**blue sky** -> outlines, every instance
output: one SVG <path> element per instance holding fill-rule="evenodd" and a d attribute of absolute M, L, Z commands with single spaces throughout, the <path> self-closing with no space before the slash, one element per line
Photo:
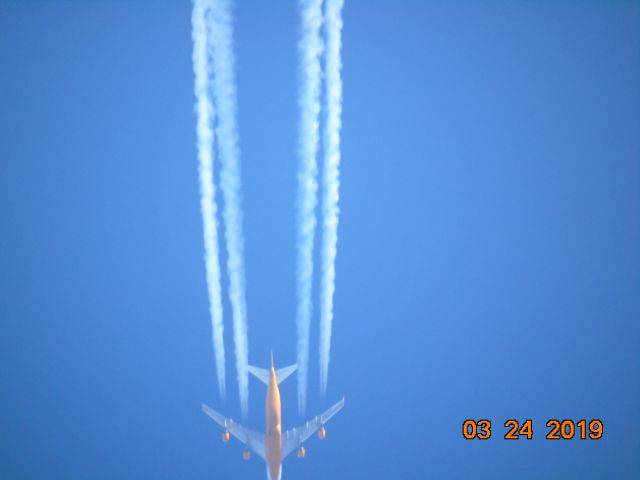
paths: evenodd
<path fill-rule="evenodd" d="M 344 11 L 344 68 L 343 159 L 335 314 L 328 395 L 320 399 L 317 357 L 317 310 L 312 330 L 309 413 L 320 411 L 346 393 L 346 409 L 330 423 L 327 441 L 309 441 L 306 461 L 285 460 L 283 478 L 504 478 L 517 472 L 520 478 L 639 478 L 640 374 L 640 56 L 640 5 L 630 1 L 347 2 Z M 189 2 L 4 1 L 0 6 L 0 405 L 0 473 L 3 478 L 265 478 L 260 461 L 242 462 L 239 443 L 220 444 L 219 431 L 200 411 L 201 402 L 239 418 L 228 301 L 225 296 L 228 399 L 218 399 L 208 311 L 198 190 Z M 280 365 L 295 362 L 295 253 L 297 11 L 295 1 L 255 1 L 236 5 L 236 50 L 245 223 L 250 363 L 265 365 L 272 348 Z M 545 441 L 548 418 L 602 418 L 606 431 L 602 441 Z M 494 438 L 485 442 L 464 441 L 460 432 L 463 419 L 487 417 L 494 421 Z M 534 440 L 505 442 L 502 422 L 511 417 L 534 419 Z M 264 388 L 252 379 L 248 426 L 260 430 L 264 420 Z M 294 378 L 282 384 L 285 428 L 298 424 Z"/>

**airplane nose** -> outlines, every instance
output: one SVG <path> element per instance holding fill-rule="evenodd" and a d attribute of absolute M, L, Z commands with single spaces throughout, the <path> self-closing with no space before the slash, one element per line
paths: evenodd
<path fill-rule="evenodd" d="M 281 465 L 270 465 L 268 469 L 269 476 L 270 480 L 280 480 L 281 476 Z"/>

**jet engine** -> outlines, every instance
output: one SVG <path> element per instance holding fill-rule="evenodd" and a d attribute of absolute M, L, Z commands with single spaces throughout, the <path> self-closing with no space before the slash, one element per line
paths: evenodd
<path fill-rule="evenodd" d="M 306 451 L 304 447 L 302 445 L 298 450 L 297 454 L 298 458 L 302 459 L 305 457 L 306 453 Z"/>
<path fill-rule="evenodd" d="M 224 442 L 228 442 L 230 439 L 230 432 L 227 430 L 225 430 L 222 434 L 222 441 Z"/>
<path fill-rule="evenodd" d="M 251 452 L 250 451 L 245 449 L 242 454 L 242 456 L 245 461 L 250 460 L 251 456 Z"/>
<path fill-rule="evenodd" d="M 324 427 L 322 425 L 318 431 L 318 435 L 317 433 L 319 439 L 322 440 L 326 438 L 327 433 Z"/>

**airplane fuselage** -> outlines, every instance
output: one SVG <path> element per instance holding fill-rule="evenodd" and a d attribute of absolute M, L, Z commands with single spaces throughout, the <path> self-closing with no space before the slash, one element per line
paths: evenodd
<path fill-rule="evenodd" d="M 270 375 L 270 380 L 267 391 L 266 400 L 266 415 L 265 454 L 268 473 L 270 480 L 280 480 L 281 475 L 282 453 L 282 433 L 281 402 L 278 381 L 274 367 L 272 364 Z"/>

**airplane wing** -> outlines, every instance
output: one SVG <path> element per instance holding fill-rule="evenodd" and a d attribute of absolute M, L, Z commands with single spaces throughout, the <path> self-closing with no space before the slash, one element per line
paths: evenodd
<path fill-rule="evenodd" d="M 304 425 L 284 432 L 282 436 L 282 456 L 283 460 L 290 453 L 298 448 L 313 434 L 343 408 L 345 400 L 344 397 L 342 399 L 323 413 L 306 422 Z"/>
<path fill-rule="evenodd" d="M 230 419 L 225 417 L 205 404 L 203 404 L 202 407 L 203 412 L 228 431 L 248 448 L 263 459 L 265 459 L 265 434 L 253 431 Z"/>

